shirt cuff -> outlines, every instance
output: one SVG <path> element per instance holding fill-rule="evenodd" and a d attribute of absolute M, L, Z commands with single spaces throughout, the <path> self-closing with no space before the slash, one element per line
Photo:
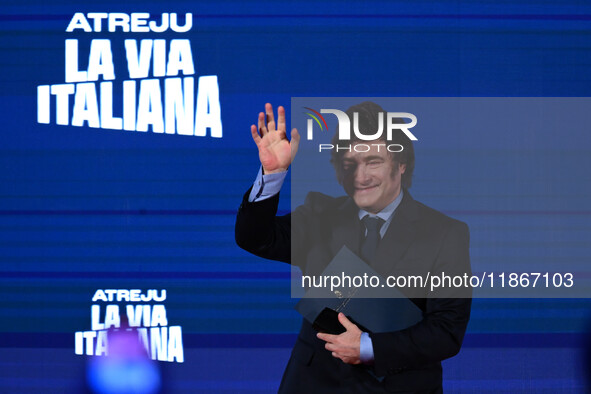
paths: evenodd
<path fill-rule="evenodd" d="M 373 346 L 371 338 L 367 332 L 362 332 L 360 340 L 360 359 L 362 363 L 367 364 L 373 364 L 374 358 Z"/>
<path fill-rule="evenodd" d="M 248 199 L 249 202 L 256 202 L 265 200 L 279 193 L 286 177 L 287 171 L 276 173 L 262 175 L 262 166 L 261 166 L 252 188 L 251 192 Z"/>

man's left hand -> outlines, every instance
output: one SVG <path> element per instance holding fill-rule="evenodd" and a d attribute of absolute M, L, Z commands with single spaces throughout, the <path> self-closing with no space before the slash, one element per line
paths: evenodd
<path fill-rule="evenodd" d="M 346 330 L 344 333 L 337 335 L 322 333 L 318 333 L 317 336 L 320 340 L 326 341 L 325 348 L 332 353 L 333 357 L 341 359 L 344 363 L 351 364 L 360 364 L 360 340 L 362 331 L 346 317 L 343 313 L 339 313 L 338 316 L 339 322 L 343 325 Z"/>

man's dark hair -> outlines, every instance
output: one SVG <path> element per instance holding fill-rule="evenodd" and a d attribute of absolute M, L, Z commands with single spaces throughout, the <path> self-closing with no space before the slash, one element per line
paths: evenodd
<path fill-rule="evenodd" d="M 338 128 L 332 140 L 333 149 L 331 155 L 331 162 L 335 169 L 337 174 L 337 179 L 341 182 L 343 177 L 341 161 L 347 150 L 341 149 L 335 149 L 339 143 L 343 145 L 359 143 L 375 143 L 379 141 L 387 145 L 392 144 L 400 144 L 404 149 L 400 152 L 391 152 L 389 153 L 394 163 L 406 164 L 406 168 L 401 178 L 402 187 L 406 189 L 410 188 L 412 183 L 412 177 L 415 165 L 415 161 L 414 148 L 411 140 L 400 130 L 393 130 L 392 135 L 392 140 L 388 141 L 386 132 L 387 112 L 380 106 L 374 102 L 366 101 L 348 108 L 346 112 L 350 120 L 351 130 L 350 132 L 351 140 L 339 140 L 338 136 L 339 132 Z M 376 132 L 379 126 L 379 114 L 383 113 L 383 125 L 384 129 L 381 137 L 373 141 L 364 141 L 359 139 L 353 131 L 354 113 L 358 113 L 358 119 L 359 131 L 364 134 L 370 135 Z M 393 123 L 405 123 L 402 119 L 395 119 Z"/>

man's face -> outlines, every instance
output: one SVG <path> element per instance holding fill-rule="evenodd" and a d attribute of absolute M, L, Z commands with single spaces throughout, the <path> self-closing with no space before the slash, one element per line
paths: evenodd
<path fill-rule="evenodd" d="M 406 165 L 393 162 L 385 146 L 375 146 L 378 144 L 361 144 L 357 143 L 352 146 L 351 152 L 346 152 L 341 162 L 343 177 L 342 184 L 347 194 L 352 197 L 358 207 L 374 214 L 378 213 L 397 197 L 401 188 L 401 176 L 405 171 Z M 366 152 L 362 152 L 369 146 L 371 148 Z M 358 148 L 359 152 L 354 151 L 358 144 Z"/>

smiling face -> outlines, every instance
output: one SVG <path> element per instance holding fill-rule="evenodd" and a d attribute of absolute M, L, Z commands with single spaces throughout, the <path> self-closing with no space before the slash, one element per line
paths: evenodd
<path fill-rule="evenodd" d="M 359 144 L 353 144 L 351 152 L 346 152 L 341 161 L 342 171 L 342 183 L 346 192 L 354 201 L 358 207 L 374 214 L 378 213 L 394 200 L 400 192 L 401 186 L 401 176 L 405 171 L 406 165 L 394 162 L 384 145 Z M 354 150 L 357 145 L 359 152 Z"/>

